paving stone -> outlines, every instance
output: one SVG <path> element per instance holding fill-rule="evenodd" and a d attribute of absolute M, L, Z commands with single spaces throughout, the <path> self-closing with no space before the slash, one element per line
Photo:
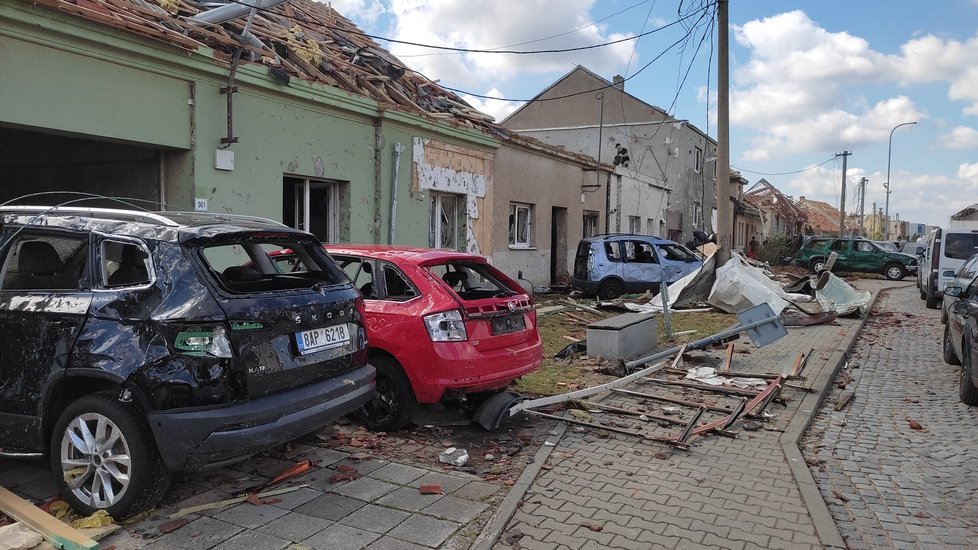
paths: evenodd
<path fill-rule="evenodd" d="M 351 527 L 337 523 L 332 525 L 312 536 L 302 541 L 302 545 L 318 550 L 358 550 L 362 548 L 368 548 L 371 543 L 379 538 L 380 534 Z"/>
<path fill-rule="evenodd" d="M 360 529 L 374 532 L 382 534 L 387 532 L 409 517 L 410 513 L 394 509 L 373 505 L 368 505 L 357 510 L 353 513 L 339 520 L 339 523 Z"/>
<path fill-rule="evenodd" d="M 276 537 L 294 542 L 299 542 L 306 539 L 332 525 L 333 521 L 307 515 L 293 511 L 256 529 L 256 531 L 266 533 Z"/>
<path fill-rule="evenodd" d="M 497 493 L 501 486 L 492 483 L 476 481 L 470 481 L 451 494 L 456 497 L 475 501 L 481 501 Z"/>
<path fill-rule="evenodd" d="M 392 492 L 377 500 L 377 504 L 415 512 L 420 510 L 432 504 L 444 496 L 436 494 L 432 495 L 422 495 L 416 487 L 402 487 Z"/>
<path fill-rule="evenodd" d="M 384 536 L 370 543 L 369 550 L 428 550 L 428 547 L 422 546 L 387 536 Z"/>
<path fill-rule="evenodd" d="M 450 496 L 445 496 L 424 508 L 422 512 L 439 518 L 462 523 L 468 523 L 474 519 L 489 506 L 485 504 L 461 499 Z"/>
<path fill-rule="evenodd" d="M 213 550 L 238 550 L 247 549 L 280 550 L 290 545 L 291 541 L 273 536 L 269 534 L 257 531 L 247 530 L 216 546 Z"/>
<path fill-rule="evenodd" d="M 209 549 L 229 539 L 244 530 L 242 527 L 225 522 L 209 517 L 201 517 L 168 534 L 163 535 L 158 541 L 162 547 L 169 546 L 189 550 L 198 550 Z"/>
<path fill-rule="evenodd" d="M 370 502 L 375 500 L 397 489 L 397 485 L 368 477 L 363 477 L 338 486 L 331 490 L 332 492 Z"/>
<path fill-rule="evenodd" d="M 374 478 L 400 485 L 406 485 L 426 474 L 428 470 L 408 465 L 395 463 L 391 463 L 372 471 L 369 475 Z"/>
<path fill-rule="evenodd" d="M 367 504 L 366 502 L 333 493 L 324 493 L 324 494 L 311 500 L 310 501 L 295 508 L 295 511 L 308 515 L 325 519 L 336 521 L 361 508 Z"/>
<path fill-rule="evenodd" d="M 420 515 L 412 515 L 388 533 L 392 537 L 427 546 L 436 547 L 442 544 L 461 526 L 457 523 Z"/>
<path fill-rule="evenodd" d="M 289 512 L 285 509 L 269 505 L 255 505 L 245 502 L 215 514 L 211 517 L 250 529 L 254 529 L 286 514 Z"/>
<path fill-rule="evenodd" d="M 277 495 L 274 498 L 278 500 L 273 506 L 286 509 L 291 510 L 316 498 L 324 494 L 325 492 L 306 487 L 300 487 L 299 489 L 290 492 Z"/>

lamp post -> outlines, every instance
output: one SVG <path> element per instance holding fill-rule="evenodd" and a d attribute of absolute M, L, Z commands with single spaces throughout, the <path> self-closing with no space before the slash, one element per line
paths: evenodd
<path fill-rule="evenodd" d="M 890 188 L 890 170 L 892 146 L 892 139 L 894 131 L 901 126 L 914 125 L 918 122 L 914 121 L 910 122 L 901 123 L 893 127 L 889 135 L 888 153 L 887 172 L 886 182 L 883 184 L 886 191 L 886 197 L 885 206 L 886 210 L 885 215 L 885 240 L 890 240 L 889 204 Z"/>

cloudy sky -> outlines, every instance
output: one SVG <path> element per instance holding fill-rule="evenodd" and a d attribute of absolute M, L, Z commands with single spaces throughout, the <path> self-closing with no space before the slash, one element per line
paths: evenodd
<path fill-rule="evenodd" d="M 835 154 L 849 150 L 847 212 L 856 210 L 858 181 L 867 177 L 866 210 L 884 207 L 890 137 L 890 213 L 914 222 L 944 224 L 952 213 L 978 201 L 978 0 L 944 0 L 929 5 L 915 0 L 865 0 L 851 1 L 730 0 L 731 162 L 753 183 L 763 177 L 786 193 L 839 204 L 842 166 Z M 626 77 L 626 91 L 716 135 L 716 29 L 705 0 L 332 0 L 332 6 L 370 33 L 397 40 L 491 52 L 457 53 L 380 41 L 410 67 L 459 91 L 476 107 L 501 119 L 580 63 L 610 80 L 616 73 Z M 510 54 L 498 52 L 578 49 L 617 41 L 612 45 L 559 53 Z"/>

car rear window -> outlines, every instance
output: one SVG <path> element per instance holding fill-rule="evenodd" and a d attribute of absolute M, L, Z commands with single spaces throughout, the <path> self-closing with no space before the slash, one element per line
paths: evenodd
<path fill-rule="evenodd" d="M 449 262 L 447 263 L 428 266 L 427 269 L 435 276 L 440 278 L 453 289 L 456 295 L 463 300 L 476 300 L 495 297 L 513 296 L 525 292 L 520 288 L 513 288 L 506 283 L 504 275 L 495 268 L 487 264 L 464 262 Z"/>
<path fill-rule="evenodd" d="M 676 244 L 667 243 L 658 245 L 659 250 L 666 259 L 676 261 L 696 261 L 697 259 L 695 255 L 683 246 Z"/>
<path fill-rule="evenodd" d="M 349 283 L 348 279 L 316 242 L 297 241 L 256 237 L 252 238 L 238 238 L 231 242 L 199 246 L 200 256 L 212 277 L 224 290 L 237 293 L 307 289 L 316 286 Z"/>
<path fill-rule="evenodd" d="M 944 237 L 945 244 L 944 249 L 944 253 L 947 258 L 958 259 L 966 259 L 970 257 L 978 251 L 978 233 L 946 233 Z"/>

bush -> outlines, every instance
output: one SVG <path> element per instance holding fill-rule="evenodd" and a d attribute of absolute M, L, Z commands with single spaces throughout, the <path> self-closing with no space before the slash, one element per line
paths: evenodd
<path fill-rule="evenodd" d="M 767 239 L 766 244 L 759 245 L 757 260 L 773 265 L 782 265 L 784 258 L 793 258 L 798 251 L 798 242 L 796 238 L 778 236 Z"/>

